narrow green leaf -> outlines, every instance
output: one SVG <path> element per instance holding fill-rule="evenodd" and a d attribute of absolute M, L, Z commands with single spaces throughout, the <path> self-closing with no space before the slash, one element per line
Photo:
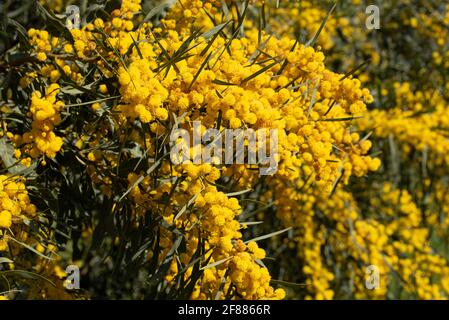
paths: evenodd
<path fill-rule="evenodd" d="M 24 243 L 19 241 L 12 237 L 7 238 L 11 240 L 12 240 L 17 243 L 29 250 L 33 252 L 43 258 L 49 260 L 54 260 L 56 259 L 46 256 L 38 251 L 32 247 Z"/>
<path fill-rule="evenodd" d="M 336 1 L 331 8 L 330 8 L 320 26 L 317 32 L 312 39 L 305 44 L 305 47 L 312 46 L 313 46 L 324 28 L 328 20 L 328 19 L 336 7 L 338 2 L 339 1 Z"/>
<path fill-rule="evenodd" d="M 232 259 L 234 257 L 227 257 L 229 258 L 222 259 L 213 263 L 207 265 L 199 269 L 201 270 L 210 269 L 208 268 L 213 268 L 222 264 Z"/>
<path fill-rule="evenodd" d="M 5 263 L 13 263 L 13 261 L 5 257 L 0 257 L 0 264 Z"/>
<path fill-rule="evenodd" d="M 292 229 L 292 227 L 291 227 L 275 232 L 251 239 L 244 242 L 246 244 L 253 241 L 255 242 L 270 238 L 276 236 Z"/>
<path fill-rule="evenodd" d="M 253 79 L 259 75 L 270 69 L 277 64 L 281 62 L 279 61 L 274 61 L 274 62 L 262 68 L 253 74 L 246 78 L 241 81 L 241 84 L 243 84 Z"/>

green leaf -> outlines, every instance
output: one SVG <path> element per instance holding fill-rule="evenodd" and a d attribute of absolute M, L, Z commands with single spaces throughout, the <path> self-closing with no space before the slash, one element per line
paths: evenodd
<path fill-rule="evenodd" d="M 15 262 L 9 259 L 4 257 L 0 257 L 0 264 L 5 263 L 13 263 Z"/>
<path fill-rule="evenodd" d="M 245 189 L 247 190 L 243 190 L 231 193 L 227 193 L 226 196 L 231 197 L 236 196 L 247 193 L 252 191 L 252 189 Z"/>
<path fill-rule="evenodd" d="M 143 20 L 143 22 L 148 22 L 154 17 L 164 12 L 164 10 L 170 6 L 170 2 L 164 2 L 160 4 L 151 9 L 148 13 Z"/>
<path fill-rule="evenodd" d="M 241 84 L 243 84 L 253 79 L 259 75 L 270 69 L 277 64 L 278 64 L 281 62 L 276 60 L 272 63 L 262 68 L 253 74 L 249 76 L 241 81 Z"/>
<path fill-rule="evenodd" d="M 276 236 L 292 229 L 292 227 L 291 227 L 275 232 L 251 239 L 244 242 L 245 244 L 253 241 L 255 242 L 266 239 Z"/>
<path fill-rule="evenodd" d="M 357 119 L 363 118 L 363 116 L 360 116 L 356 117 L 353 116 L 349 117 L 334 118 L 326 119 L 321 119 L 318 121 L 329 122 L 336 122 L 345 121 L 349 121 Z"/>
<path fill-rule="evenodd" d="M 312 39 L 305 44 L 305 47 L 312 46 L 313 46 L 324 28 L 328 20 L 328 19 L 336 7 L 338 2 L 337 0 L 329 10 L 327 13 L 327 14 L 321 24 L 317 32 Z"/>
<path fill-rule="evenodd" d="M 217 35 L 232 21 L 229 21 L 222 23 L 215 26 L 202 34 L 201 35 L 204 39 L 208 40 L 212 37 Z"/>
<path fill-rule="evenodd" d="M 54 260 L 56 259 L 46 256 L 38 251 L 32 247 L 24 243 L 19 241 L 12 237 L 7 238 L 11 240 L 12 240 L 17 243 L 29 250 L 33 252 L 43 258 L 47 260 Z"/>
<path fill-rule="evenodd" d="M 217 79 L 214 79 L 212 82 L 219 85 L 232 86 L 237 85 L 235 84 L 221 80 Z"/>
<path fill-rule="evenodd" d="M 222 259 L 213 263 L 207 265 L 199 269 L 202 270 L 203 270 L 215 267 L 224 263 L 232 259 L 234 257 L 228 257 L 224 259 Z"/>
<path fill-rule="evenodd" d="M 181 209 L 174 218 L 173 220 L 174 222 L 186 211 L 188 207 L 192 205 L 198 197 L 200 193 L 198 193 L 192 197 Z"/>
<path fill-rule="evenodd" d="M 32 272 L 31 272 L 24 270 L 8 270 L 0 272 L 0 274 L 1 274 L 5 276 L 19 276 L 28 279 L 38 279 L 46 281 L 51 284 L 51 285 L 56 286 L 54 282 L 53 282 L 47 278 L 39 274 Z"/>

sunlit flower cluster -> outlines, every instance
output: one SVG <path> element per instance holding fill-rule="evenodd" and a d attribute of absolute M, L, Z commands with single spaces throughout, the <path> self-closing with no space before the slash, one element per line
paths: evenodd
<path fill-rule="evenodd" d="M 0 251 L 4 251 L 8 250 L 8 243 L 11 236 L 15 236 L 15 231 L 18 232 L 16 236 L 21 236 L 20 225 L 30 219 L 33 219 L 36 215 L 36 207 L 31 203 L 22 178 L 14 177 L 15 176 L 0 175 Z"/>

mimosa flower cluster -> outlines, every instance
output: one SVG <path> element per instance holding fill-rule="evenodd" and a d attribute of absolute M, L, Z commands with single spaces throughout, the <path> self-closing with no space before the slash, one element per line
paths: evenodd
<path fill-rule="evenodd" d="M 21 225 L 28 220 L 36 217 L 36 207 L 31 203 L 25 188 L 24 179 L 8 175 L 0 175 L 0 251 L 3 252 L 8 250 L 9 237 L 14 237 L 17 231 L 17 236 L 21 236 Z"/>

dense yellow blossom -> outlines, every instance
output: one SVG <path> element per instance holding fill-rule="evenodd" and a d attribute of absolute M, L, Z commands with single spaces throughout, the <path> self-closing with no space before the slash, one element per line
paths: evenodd
<path fill-rule="evenodd" d="M 0 254 L 2 255 L 8 256 L 8 252 L 15 252 L 19 249 L 15 247 L 17 241 L 26 241 L 27 237 L 27 226 L 31 220 L 36 218 L 36 207 L 31 203 L 24 182 L 24 178 L 10 175 L 0 175 Z M 14 237 L 14 242 L 10 239 Z"/>

